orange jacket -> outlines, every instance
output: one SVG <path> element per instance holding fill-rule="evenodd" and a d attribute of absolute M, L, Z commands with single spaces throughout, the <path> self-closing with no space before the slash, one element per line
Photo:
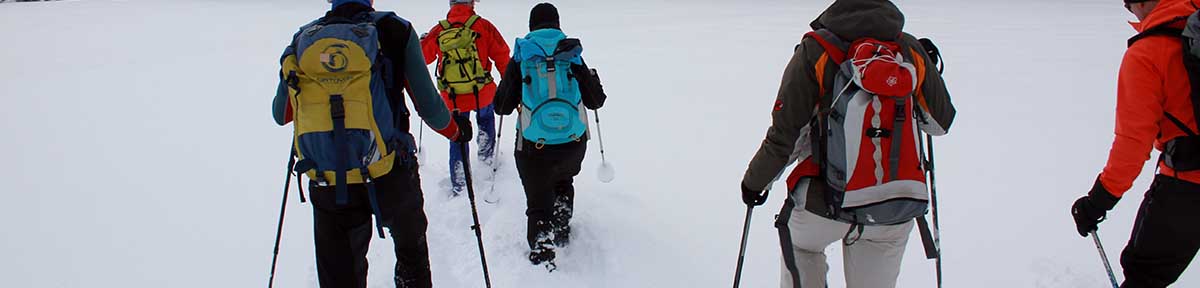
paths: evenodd
<path fill-rule="evenodd" d="M 496 68 L 500 71 L 505 71 L 510 59 L 510 49 L 504 38 L 491 22 L 481 17 L 471 28 L 479 33 L 476 43 L 480 59 L 485 71 L 490 74 L 494 63 Z M 444 30 L 439 24 L 434 26 L 421 41 L 422 50 L 427 65 L 436 62 L 441 53 L 437 39 L 437 35 Z M 446 19 L 453 23 L 465 23 L 469 17 L 476 14 L 473 5 L 456 4 L 451 7 Z M 461 95 L 456 97 L 457 103 L 451 103 L 447 91 L 440 92 L 449 109 L 457 108 L 461 111 L 470 111 L 476 109 L 476 98 L 468 95 Z M 478 103 L 482 106 L 487 106 L 492 103 L 496 89 L 495 81 L 480 89 Z"/>
<path fill-rule="evenodd" d="M 1156 35 L 1141 39 L 1128 48 L 1122 61 L 1118 82 L 1115 137 L 1107 163 L 1099 178 L 1104 188 L 1115 196 L 1120 197 L 1131 188 L 1133 182 L 1140 173 L 1145 161 L 1149 159 L 1152 147 L 1161 151 L 1163 143 L 1186 134 L 1168 120 L 1164 113 L 1169 113 L 1195 129 L 1196 125 L 1190 99 L 1191 86 L 1183 63 L 1182 44 L 1178 37 L 1166 35 Z M 1155 9 L 1140 23 L 1131 23 L 1139 33 L 1159 26 L 1183 27 L 1185 18 L 1196 10 L 1188 0 L 1161 0 Z M 1195 183 L 1200 183 L 1200 171 L 1176 172 L 1160 163 L 1160 173 Z"/>

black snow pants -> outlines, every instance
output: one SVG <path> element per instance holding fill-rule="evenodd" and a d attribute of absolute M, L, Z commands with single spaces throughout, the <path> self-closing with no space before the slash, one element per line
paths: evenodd
<path fill-rule="evenodd" d="M 526 212 L 528 224 L 527 239 L 531 249 L 537 247 L 539 240 L 553 240 L 556 246 L 565 245 L 569 235 L 569 223 L 573 213 L 573 203 L 574 195 L 573 178 L 580 173 L 587 146 L 586 140 L 556 145 L 547 145 L 539 149 L 531 142 L 525 141 L 515 153 L 516 165 L 527 197 L 527 208 Z"/>
<path fill-rule="evenodd" d="M 1121 287 L 1126 288 L 1165 287 L 1175 282 L 1187 267 L 1200 248 L 1200 185 L 1164 175 L 1157 175 L 1139 210 L 1130 240 L 1121 256 L 1121 264 L 1124 269 L 1125 281 Z"/>
<path fill-rule="evenodd" d="M 375 226 L 372 222 L 372 210 L 366 186 L 361 184 L 348 185 L 349 197 L 348 205 L 337 205 L 335 187 L 313 187 L 311 196 L 314 212 L 316 263 L 320 287 L 367 287 L 368 262 L 366 257 Z M 432 287 L 426 233 L 428 221 L 423 210 L 423 197 L 415 160 L 401 161 L 399 157 L 391 172 L 374 181 L 383 226 L 389 227 L 391 240 L 394 244 L 396 261 L 394 280 L 397 287 Z"/>

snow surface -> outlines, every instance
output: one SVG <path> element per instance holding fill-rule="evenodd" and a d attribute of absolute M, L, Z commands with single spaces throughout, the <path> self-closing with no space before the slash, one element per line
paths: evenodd
<path fill-rule="evenodd" d="M 245 287 L 266 284 L 291 129 L 273 125 L 269 115 L 270 100 L 277 82 L 278 56 L 296 28 L 322 13 L 328 5 L 318 0 L 92 0 L 0 4 L 0 134 L 0 172 L 5 188 L 0 194 L 0 287 Z M 504 162 L 495 183 L 503 198 L 499 204 L 480 206 L 494 287 L 727 287 L 732 279 L 744 210 L 737 193 L 740 177 L 766 130 L 781 71 L 808 24 L 830 1 L 559 1 L 565 32 L 583 39 L 588 63 L 599 69 L 611 99 L 602 113 L 608 160 L 620 170 L 614 182 L 602 185 L 596 178 L 600 158 L 593 140 L 578 186 L 575 240 L 561 254 L 558 273 L 548 274 L 524 261 L 524 199 L 511 157 L 513 120 L 505 122 Z M 938 40 L 948 64 L 947 78 L 960 114 L 949 136 L 937 140 L 946 287 L 1103 287 L 1106 277 L 1091 241 L 1076 236 L 1067 210 L 1070 203 L 1087 190 L 1104 162 L 1111 142 L 1116 71 L 1130 30 L 1128 13 L 1115 1 L 911 1 L 896 1 L 908 15 L 908 31 Z M 446 143 L 426 130 L 423 175 L 434 281 L 440 287 L 482 287 L 482 281 L 467 199 L 445 197 Z M 278 287 L 315 287 L 310 205 L 299 205 L 293 191 L 279 259 Z M 778 286 L 780 271 L 778 239 L 770 221 L 783 201 L 781 183 L 771 201 L 755 211 L 743 287 Z M 1146 169 L 1132 192 L 1114 210 L 1100 232 L 1114 262 L 1126 241 L 1152 169 Z M 478 8 L 511 40 L 527 32 L 528 9 L 537 1 L 483 1 Z M 446 13 L 446 2 L 379 0 L 376 7 L 396 11 L 425 31 Z M 915 232 L 904 261 L 899 287 L 933 287 L 933 262 L 925 260 Z M 371 252 L 370 287 L 390 287 L 391 243 L 375 240 Z M 841 286 L 839 247 L 831 247 L 832 287 Z M 1200 270 L 1189 269 L 1175 287 L 1200 287 Z"/>

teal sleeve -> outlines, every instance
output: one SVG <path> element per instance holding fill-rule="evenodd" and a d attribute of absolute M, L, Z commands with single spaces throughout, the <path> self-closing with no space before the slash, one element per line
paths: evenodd
<path fill-rule="evenodd" d="M 273 99 L 272 110 L 273 117 L 276 123 L 281 126 L 285 125 L 287 123 L 286 114 L 288 95 L 288 90 L 283 80 L 281 80 L 277 88 L 277 92 Z"/>
<path fill-rule="evenodd" d="M 419 116 L 434 130 L 439 130 L 447 128 L 451 122 L 451 114 L 433 82 L 425 62 L 419 39 L 415 31 L 412 31 L 405 50 L 404 73 L 406 80 L 409 94 Z"/>

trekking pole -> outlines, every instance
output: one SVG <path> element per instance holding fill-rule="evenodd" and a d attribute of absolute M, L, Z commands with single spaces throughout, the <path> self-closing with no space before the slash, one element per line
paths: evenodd
<path fill-rule="evenodd" d="M 417 152 L 418 154 L 422 151 L 423 143 L 424 121 L 418 121 L 420 122 L 419 133 L 419 140 L 417 148 Z"/>
<path fill-rule="evenodd" d="M 1096 231 L 1092 231 L 1090 234 L 1093 239 L 1096 246 L 1106 269 L 1107 274 L 1111 284 L 1113 288 L 1118 288 L 1119 285 L 1115 277 L 1110 263 L 1105 251 L 1103 247 L 1100 239 Z"/>
<path fill-rule="evenodd" d="M 934 225 L 933 240 L 938 250 L 938 257 L 935 259 L 937 287 L 942 287 L 943 272 L 942 265 L 942 260 L 940 248 L 940 224 L 938 215 L 940 210 L 937 203 L 937 199 L 936 180 L 934 164 L 934 147 L 932 135 L 926 134 L 926 140 L 928 160 L 927 167 L 929 174 L 931 205 L 933 209 L 933 227 Z"/>
<path fill-rule="evenodd" d="M 752 213 L 754 208 L 752 205 L 747 205 L 747 209 L 745 218 L 743 231 L 740 244 L 740 248 L 736 267 L 733 288 L 738 288 L 740 285 L 740 281 L 745 255 L 745 251 L 747 246 L 748 234 L 752 217 Z"/>
<path fill-rule="evenodd" d="M 740 281 L 748 239 L 752 215 L 754 207 L 753 205 L 747 204 L 747 208 L 739 252 L 735 273 L 733 288 L 738 288 L 740 285 Z M 769 194 L 769 190 L 766 190 L 762 196 L 764 200 Z"/>
<path fill-rule="evenodd" d="M 592 110 L 595 116 L 596 128 L 596 133 L 600 148 L 600 152 L 602 159 L 601 167 L 598 171 L 598 177 L 601 182 L 608 183 L 614 180 L 615 175 L 615 171 L 611 164 L 606 160 L 604 144 L 601 130 L 598 110 Z"/>
<path fill-rule="evenodd" d="M 493 155 L 491 164 L 493 169 L 492 174 L 492 180 L 490 185 L 489 194 L 485 196 L 484 202 L 492 204 L 498 203 L 498 197 L 495 193 L 496 179 L 495 179 L 499 166 L 499 157 L 501 152 L 499 148 L 503 127 L 503 122 L 504 116 L 500 114 L 499 125 L 496 129 L 496 137 L 493 142 L 492 151 Z"/>
<path fill-rule="evenodd" d="M 472 180 L 469 156 L 467 145 L 464 143 L 459 143 L 462 156 L 469 201 L 470 201 L 474 225 L 471 227 L 474 231 L 476 236 L 481 259 L 482 266 L 486 287 L 491 288 L 490 277 L 486 259 L 486 254 L 484 248 L 480 223 L 477 210 L 474 190 Z"/>
<path fill-rule="evenodd" d="M 273 251 L 273 255 L 268 286 L 269 288 L 273 287 L 273 282 L 276 270 L 282 231 L 286 209 L 291 179 L 292 177 L 292 168 L 295 164 L 296 155 L 294 148 L 290 153 L 288 165 L 286 172 L 285 185 L 283 191 L 281 210 L 279 218 Z"/>
<path fill-rule="evenodd" d="M 602 138 L 602 134 L 600 126 L 600 121 L 599 117 L 598 110 L 592 110 L 595 116 L 595 120 L 597 128 L 597 137 L 599 142 L 600 148 L 600 153 L 602 157 L 602 163 L 607 163 L 605 155 L 605 151 L 603 142 Z"/>
<path fill-rule="evenodd" d="M 490 276 L 487 264 L 485 251 L 482 238 L 482 229 L 479 220 L 474 190 L 470 164 L 470 159 L 468 149 L 467 142 L 455 143 L 460 146 L 461 159 L 468 193 L 468 197 L 471 209 L 474 225 L 470 227 L 474 232 L 476 237 L 482 265 L 482 270 L 486 287 L 491 288 Z M 453 116 L 457 116 L 460 111 L 458 110 L 456 96 L 452 91 L 450 95 L 451 102 L 453 102 L 455 107 Z M 452 121 L 456 121 L 456 117 L 452 117 Z"/>

